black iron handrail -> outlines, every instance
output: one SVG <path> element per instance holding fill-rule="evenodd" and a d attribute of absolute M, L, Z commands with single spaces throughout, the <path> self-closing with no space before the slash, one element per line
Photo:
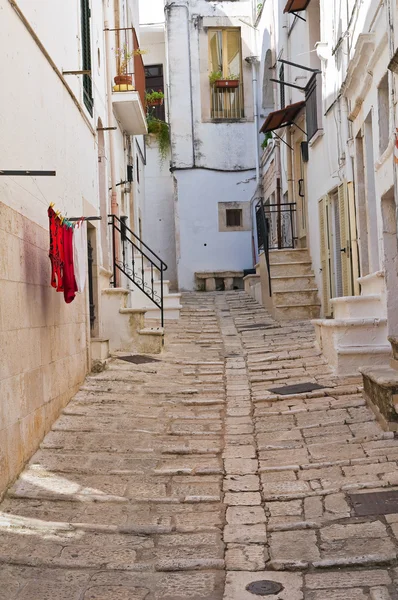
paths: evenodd
<path fill-rule="evenodd" d="M 111 284 L 115 288 L 117 284 L 117 273 L 119 270 L 123 274 L 150 299 L 153 304 L 158 307 L 161 313 L 161 326 L 164 327 L 164 292 L 163 288 L 164 280 L 164 273 L 168 268 L 166 263 L 144 242 L 127 226 L 125 219 L 120 218 L 115 215 L 108 215 L 108 224 L 112 230 L 112 254 L 113 276 Z M 160 276 L 160 293 L 155 291 L 154 282 L 154 272 L 158 272 Z M 150 266 L 150 284 L 145 278 L 145 271 L 144 260 L 146 259 Z M 121 257 L 117 251 L 120 247 Z M 138 253 L 138 259 L 135 258 Z M 131 253 L 130 257 L 129 249 Z"/>
<path fill-rule="evenodd" d="M 272 287 L 270 267 L 269 249 L 269 222 L 266 216 L 263 200 L 260 200 L 256 206 L 256 220 L 257 228 L 258 250 L 263 249 L 265 257 L 267 267 L 268 275 L 269 291 L 269 295 L 272 296 Z"/>
<path fill-rule="evenodd" d="M 296 246 L 297 237 L 295 235 L 295 214 L 297 209 L 295 201 L 290 203 L 273 204 L 265 203 L 264 206 L 265 213 L 269 221 L 269 233 L 270 241 L 269 250 L 294 249 Z M 289 237 L 283 236 L 283 231 L 286 221 L 283 215 L 287 215 L 288 223 Z M 276 214 L 276 225 L 275 223 L 272 214 Z M 276 244 L 272 243 L 276 237 Z M 275 224 L 276 226 L 276 233 L 274 230 Z"/>

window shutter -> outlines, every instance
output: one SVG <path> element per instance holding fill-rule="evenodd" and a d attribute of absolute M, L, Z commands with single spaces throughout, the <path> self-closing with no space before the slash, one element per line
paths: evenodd
<path fill-rule="evenodd" d="M 341 248 L 336 248 L 337 253 L 340 249 L 341 259 L 341 275 L 343 296 L 350 296 L 353 294 L 352 285 L 351 260 L 350 220 L 349 217 L 348 202 L 347 185 L 345 182 L 338 187 L 339 220 L 340 224 L 340 242 Z"/>
<path fill-rule="evenodd" d="M 81 28 L 82 50 L 82 69 L 91 71 L 91 44 L 90 21 L 90 11 L 89 0 L 81 0 Z M 90 75 L 85 74 L 83 77 L 83 101 L 90 115 L 93 116 L 92 80 Z"/>
<path fill-rule="evenodd" d="M 358 280 L 360 276 L 359 249 L 357 233 L 356 210 L 355 201 L 354 182 L 347 182 L 347 188 L 348 206 L 350 229 L 351 251 L 351 258 L 352 280 L 353 289 L 352 291 L 353 295 L 360 295 L 360 286 Z"/>
<path fill-rule="evenodd" d="M 328 218 L 328 197 L 326 196 L 319 201 L 319 214 L 320 236 L 320 248 L 322 277 L 322 289 L 323 307 L 325 316 L 331 316 L 331 306 L 330 299 L 331 295 L 330 290 L 330 260 L 329 241 Z"/>

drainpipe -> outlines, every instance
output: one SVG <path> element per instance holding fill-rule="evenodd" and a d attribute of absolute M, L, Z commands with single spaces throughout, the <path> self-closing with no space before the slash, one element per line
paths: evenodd
<path fill-rule="evenodd" d="M 112 101 L 112 82 L 111 53 L 111 44 L 109 26 L 109 9 L 106 5 L 105 12 L 105 19 L 104 23 L 105 35 L 106 69 L 107 110 L 108 118 L 108 126 L 111 127 L 114 120 Z M 116 173 L 114 135 L 113 131 L 109 130 L 108 136 L 109 148 L 110 177 L 111 181 L 111 214 L 119 218 L 119 208 L 118 204 L 115 174 Z M 120 249 L 117 238 L 115 229 L 113 229 L 113 235 L 114 261 L 118 261 L 120 257 Z M 118 287 L 120 283 L 120 275 L 114 268 L 114 286 Z"/>
<path fill-rule="evenodd" d="M 260 169 L 259 146 L 259 142 L 258 138 L 259 128 L 258 100 L 257 85 L 258 87 L 257 67 L 259 63 L 259 60 L 257 56 L 250 56 L 245 59 L 247 63 L 251 65 L 252 69 L 252 79 L 253 99 L 254 121 L 254 145 L 255 155 L 256 177 L 256 183 L 258 187 L 260 180 Z"/>

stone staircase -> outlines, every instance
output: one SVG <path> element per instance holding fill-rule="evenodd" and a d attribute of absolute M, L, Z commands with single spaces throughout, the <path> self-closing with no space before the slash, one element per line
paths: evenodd
<path fill-rule="evenodd" d="M 359 279 L 362 290 L 362 296 L 334 298 L 332 302 L 334 319 L 322 319 L 313 321 L 316 333 L 318 345 L 331 366 L 338 375 L 357 375 L 359 367 L 363 367 L 388 364 L 391 353 L 391 347 L 388 342 L 387 324 L 385 300 L 383 289 L 384 279 L 383 273 L 377 273 Z"/>
<path fill-rule="evenodd" d="M 130 294 L 130 290 L 122 288 L 107 288 L 102 291 L 101 304 L 101 330 L 104 336 L 104 339 L 108 341 L 109 352 L 122 351 L 135 352 L 143 354 L 157 354 L 161 352 L 163 346 L 164 334 L 164 329 L 158 326 L 152 327 L 146 327 L 145 324 L 146 309 L 130 307 L 128 305 Z"/>
<path fill-rule="evenodd" d="M 130 302 L 131 308 L 139 308 L 145 310 L 146 319 L 153 321 L 160 321 L 161 317 L 160 311 L 140 289 L 127 281 L 130 291 Z M 164 314 L 164 320 L 178 320 L 180 317 L 180 313 L 182 306 L 180 301 L 181 297 L 181 293 L 170 293 L 170 281 L 166 279 L 163 280 Z M 161 286 L 161 281 L 159 271 L 152 269 L 148 261 L 144 258 L 144 277 L 146 285 L 151 288 L 152 284 L 152 278 L 153 276 L 154 290 L 155 294 L 160 298 Z M 135 255 L 135 261 L 138 266 L 140 272 L 142 261 L 141 255 Z"/>
<path fill-rule="evenodd" d="M 272 312 L 275 319 L 280 320 L 298 320 L 313 319 L 319 317 L 321 307 L 318 296 L 318 290 L 316 284 L 309 253 L 307 249 L 293 249 L 289 250 L 278 250 L 270 251 L 270 273 L 271 277 L 273 306 Z"/>

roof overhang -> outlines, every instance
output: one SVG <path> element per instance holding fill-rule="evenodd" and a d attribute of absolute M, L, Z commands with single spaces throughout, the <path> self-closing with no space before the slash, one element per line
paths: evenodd
<path fill-rule="evenodd" d="M 310 0 L 287 0 L 287 3 L 284 9 L 284 13 L 293 13 L 302 11 L 306 10 L 306 9 L 310 2 Z"/>
<path fill-rule="evenodd" d="M 260 131 L 260 132 L 265 134 L 272 131 L 294 124 L 294 121 L 300 112 L 305 106 L 305 101 L 302 101 L 289 105 L 284 108 L 270 113 L 264 123 Z"/>

